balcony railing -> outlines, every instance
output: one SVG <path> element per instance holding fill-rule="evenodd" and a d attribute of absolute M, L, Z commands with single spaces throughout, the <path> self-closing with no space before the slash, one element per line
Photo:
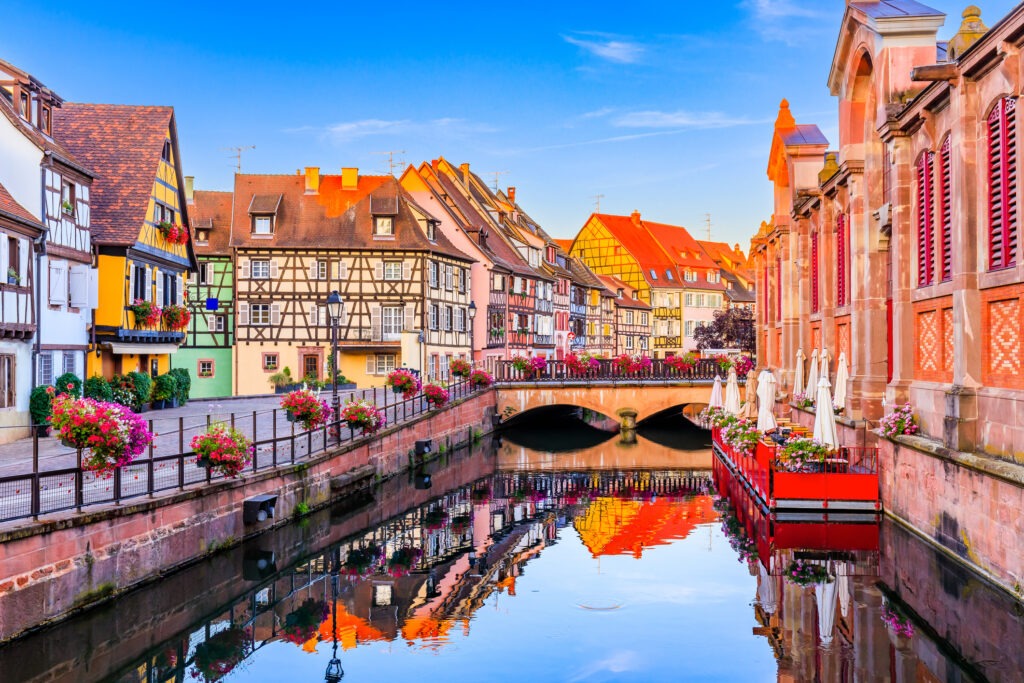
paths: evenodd
<path fill-rule="evenodd" d="M 538 334 L 534 336 L 534 346 L 553 346 L 555 342 L 553 335 L 544 335 Z"/>
<path fill-rule="evenodd" d="M 653 315 L 658 318 L 679 318 L 679 312 L 678 308 L 662 307 L 657 307 L 653 309 Z"/>
<path fill-rule="evenodd" d="M 579 303 L 570 303 L 570 314 L 576 316 L 586 316 L 586 305 Z"/>
<path fill-rule="evenodd" d="M 680 336 L 655 336 L 653 339 L 653 348 L 677 348 L 681 346 L 681 342 L 682 340 Z"/>

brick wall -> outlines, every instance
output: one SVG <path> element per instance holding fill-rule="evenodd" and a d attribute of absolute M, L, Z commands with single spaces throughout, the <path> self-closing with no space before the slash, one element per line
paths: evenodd
<path fill-rule="evenodd" d="M 913 303 L 914 319 L 914 379 L 938 382 L 951 382 L 953 371 L 953 323 L 952 296 L 948 296 Z"/>
<path fill-rule="evenodd" d="M 1024 388 L 1024 362 L 1021 357 L 1024 346 L 1022 327 L 1024 323 L 1024 304 L 1022 300 L 1024 285 L 1017 284 L 987 289 L 981 292 L 982 308 L 982 381 L 987 386 L 1020 389 Z"/>

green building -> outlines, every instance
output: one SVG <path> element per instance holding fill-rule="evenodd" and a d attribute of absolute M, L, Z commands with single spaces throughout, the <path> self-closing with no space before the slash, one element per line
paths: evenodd
<path fill-rule="evenodd" d="M 234 292 L 233 261 L 229 245 L 232 197 L 231 192 L 193 191 L 191 178 L 186 178 L 186 194 L 196 257 L 198 261 L 198 272 L 191 275 L 187 285 L 187 304 L 191 313 L 191 320 L 184 343 L 172 357 L 171 366 L 186 368 L 192 377 L 191 398 L 213 398 L 233 396 Z"/>

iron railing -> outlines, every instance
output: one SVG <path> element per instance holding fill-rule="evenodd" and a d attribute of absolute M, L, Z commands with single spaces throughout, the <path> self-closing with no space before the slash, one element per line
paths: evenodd
<path fill-rule="evenodd" d="M 618 366 L 614 360 L 600 359 L 598 368 L 584 371 L 573 370 L 562 360 L 547 360 L 545 369 L 539 372 L 530 369 L 520 370 L 515 367 L 513 361 L 501 361 L 497 364 L 495 378 L 497 382 L 543 382 L 590 381 L 600 380 L 641 381 L 663 380 L 670 381 L 713 381 L 716 376 L 725 377 L 716 359 L 698 359 L 693 367 L 687 370 L 680 370 L 667 363 L 665 359 L 652 359 L 651 367 L 633 372 L 625 371 Z M 741 384 L 746 378 L 739 378 Z"/>

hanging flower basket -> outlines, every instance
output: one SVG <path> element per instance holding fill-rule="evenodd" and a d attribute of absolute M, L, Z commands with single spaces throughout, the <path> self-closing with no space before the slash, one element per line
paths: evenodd
<path fill-rule="evenodd" d="M 423 396 L 432 409 L 440 408 L 448 402 L 449 398 L 449 392 L 444 388 L 436 384 L 430 383 L 423 388 Z"/>
<path fill-rule="evenodd" d="M 458 515 L 452 519 L 450 527 L 453 533 L 459 535 L 466 533 L 469 530 L 471 522 L 471 517 L 468 515 Z"/>
<path fill-rule="evenodd" d="M 386 424 L 385 414 L 373 404 L 363 399 L 348 402 L 341 410 L 340 418 L 347 423 L 350 429 L 361 429 L 365 435 L 373 434 Z"/>
<path fill-rule="evenodd" d="M 473 388 L 486 388 L 492 385 L 494 381 L 493 377 L 485 371 L 481 370 L 475 370 L 470 373 L 468 381 Z"/>
<path fill-rule="evenodd" d="M 226 477 L 237 477 L 251 461 L 254 451 L 253 443 L 237 430 L 223 423 L 217 423 L 205 434 L 194 436 L 190 446 L 197 456 L 197 466 L 207 467 L 218 471 Z"/>
<path fill-rule="evenodd" d="M 319 394 L 304 388 L 290 392 L 283 397 L 280 405 L 286 412 L 286 419 L 290 422 L 300 422 L 307 431 L 319 428 L 327 423 L 331 416 L 332 410 L 325 400 L 319 399 Z"/>
<path fill-rule="evenodd" d="M 470 362 L 464 359 L 452 359 L 449 368 L 452 375 L 458 377 L 462 377 L 464 378 L 469 376 L 472 370 Z"/>
<path fill-rule="evenodd" d="M 424 515 L 423 522 L 424 528 L 431 531 L 443 528 L 448 519 L 445 511 L 438 508 L 436 508 L 429 511 Z"/>
<path fill-rule="evenodd" d="M 914 634 L 914 629 L 912 623 L 909 618 L 905 616 L 887 600 L 884 603 L 881 618 L 892 635 L 898 638 L 912 638 Z"/>
<path fill-rule="evenodd" d="M 397 550 L 393 553 L 388 563 L 388 574 L 394 577 L 408 576 L 416 562 L 421 557 L 422 552 L 419 548 L 411 547 L 405 547 Z"/>
<path fill-rule="evenodd" d="M 419 390 L 421 386 L 420 380 L 414 374 L 408 370 L 400 368 L 392 371 L 388 376 L 386 380 L 386 386 L 391 387 L 394 393 L 403 395 L 403 398 L 408 399 L 412 398 Z"/>
<path fill-rule="evenodd" d="M 381 549 L 376 545 L 371 545 L 364 548 L 358 548 L 350 550 L 344 563 L 341 570 L 347 576 L 358 578 L 365 578 L 373 573 L 381 559 Z"/>
<path fill-rule="evenodd" d="M 198 645 L 195 651 L 192 674 L 195 679 L 201 676 L 208 683 L 218 681 L 229 673 L 248 656 L 250 649 L 250 637 L 248 631 L 236 626 L 220 631 Z"/>
<path fill-rule="evenodd" d="M 148 430 L 146 422 L 129 408 L 118 404 L 84 398 L 77 400 L 64 393 L 53 399 L 50 421 L 52 427 L 57 430 L 62 443 L 71 448 L 88 450 L 82 465 L 84 470 L 105 474 L 127 465 L 144 452 L 153 439 L 153 434 Z"/>
<path fill-rule="evenodd" d="M 300 645 L 305 643 L 316 636 L 322 623 L 330 614 L 330 607 L 327 602 L 311 599 L 307 599 L 297 608 L 286 615 L 282 636 L 286 641 Z"/>

